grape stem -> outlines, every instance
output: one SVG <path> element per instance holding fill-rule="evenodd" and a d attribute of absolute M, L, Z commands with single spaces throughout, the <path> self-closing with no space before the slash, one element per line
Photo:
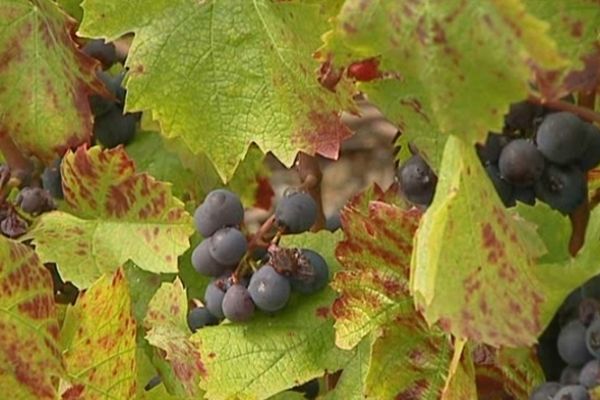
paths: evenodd
<path fill-rule="evenodd" d="M 530 95 L 527 100 L 533 103 L 542 105 L 549 108 L 563 111 L 567 111 L 575 114 L 585 120 L 589 122 L 595 122 L 600 123 L 600 113 L 593 111 L 593 104 L 592 108 L 588 108 L 581 103 L 578 105 L 570 103 L 565 101 L 559 100 L 553 100 L 547 101 L 535 96 Z"/>
<path fill-rule="evenodd" d="M 572 256 L 575 256 L 584 245 L 586 231 L 590 215 L 590 203 L 586 197 L 584 202 L 572 213 L 569 216 L 572 230 L 569 242 L 569 251 Z M 589 93 L 580 92 L 578 96 L 578 103 L 577 107 L 586 112 L 589 112 L 598 116 L 599 114 L 593 111 L 595 103 L 595 92 L 593 91 Z M 591 122 L 595 120 L 590 118 Z M 572 106 L 572 104 L 566 103 Z M 578 114 L 584 118 L 582 115 Z"/>
<path fill-rule="evenodd" d="M 315 201 L 317 205 L 317 219 L 311 230 L 315 232 L 325 228 L 325 217 L 323 212 L 323 208 L 321 192 L 322 173 L 318 161 L 316 157 L 300 152 L 296 162 L 296 168 L 302 183 L 300 188 L 306 191 Z"/>
<path fill-rule="evenodd" d="M 264 239 L 273 227 L 275 223 L 275 216 L 271 215 L 261 226 L 258 230 L 252 237 L 248 244 L 247 250 L 245 255 L 236 268 L 232 275 L 233 283 L 239 283 L 239 277 L 243 276 L 244 273 L 250 265 L 249 258 L 254 250 L 259 247 L 268 247 L 269 245 L 268 241 Z"/>
<path fill-rule="evenodd" d="M 11 171 L 12 177 L 19 179 L 21 183 L 30 180 L 34 168 L 32 163 L 18 148 L 10 136 L 5 132 L 0 132 L 0 150 L 7 164 Z"/>

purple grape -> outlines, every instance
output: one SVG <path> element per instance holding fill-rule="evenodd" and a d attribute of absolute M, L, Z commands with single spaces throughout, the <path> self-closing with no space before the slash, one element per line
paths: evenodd
<path fill-rule="evenodd" d="M 528 400 L 548 400 L 552 398 L 561 388 L 561 384 L 554 382 L 544 382 L 536 387 L 532 392 Z"/>
<path fill-rule="evenodd" d="M 206 238 L 212 235 L 218 230 L 227 226 L 237 226 L 242 223 L 244 215 L 244 210 L 241 201 L 237 195 L 225 189 L 217 189 L 209 193 L 202 204 L 197 208 L 194 214 L 195 223 L 198 231 Z"/>
<path fill-rule="evenodd" d="M 227 227 L 218 230 L 208 239 L 210 255 L 219 263 L 223 265 L 234 266 L 238 264 L 243 257 L 247 250 L 247 242 L 245 236 L 236 228 Z"/>
<path fill-rule="evenodd" d="M 307 263 L 309 274 L 302 274 L 298 273 L 293 276 L 291 280 L 292 288 L 296 291 L 305 294 L 309 294 L 317 292 L 326 286 L 329 280 L 329 269 L 326 261 L 317 253 L 311 250 L 306 249 L 302 249 L 300 262 Z M 304 271 L 303 267 L 300 271 Z"/>
<path fill-rule="evenodd" d="M 590 325 L 588 327 L 585 333 L 585 338 L 586 348 L 595 358 L 600 358 L 600 315 L 596 314 Z"/>
<path fill-rule="evenodd" d="M 60 167 L 62 160 L 60 157 L 52 162 L 49 166 L 45 168 L 41 176 L 43 188 L 49 192 L 53 198 L 58 199 L 63 199 L 64 197 L 62 186 L 62 179 Z"/>
<path fill-rule="evenodd" d="M 128 113 L 124 114 L 120 107 L 113 105 L 111 109 L 106 113 L 95 117 L 93 130 L 96 140 L 106 148 L 113 148 L 119 145 L 124 145 L 130 142 L 135 135 L 138 117 L 137 115 Z"/>
<path fill-rule="evenodd" d="M 258 308 L 264 311 L 273 312 L 284 308 L 290 296 L 291 289 L 290 284 L 287 278 L 281 275 L 270 265 L 265 265 L 252 275 L 248 289 L 251 297 Z"/>
<path fill-rule="evenodd" d="M 187 319 L 188 325 L 191 331 L 195 332 L 199 329 L 205 326 L 214 325 L 218 323 L 218 319 L 213 315 L 205 308 L 202 307 L 198 307 L 191 310 L 188 314 Z"/>
<path fill-rule="evenodd" d="M 586 122 L 586 129 L 587 145 L 585 150 L 579 159 L 579 166 L 583 171 L 587 171 L 596 167 L 600 162 L 600 129 L 595 125 Z"/>
<path fill-rule="evenodd" d="M 600 363 L 597 359 L 593 359 L 584 365 L 580 372 L 579 379 L 579 383 L 584 386 L 588 388 L 594 388 L 600 385 Z"/>
<path fill-rule="evenodd" d="M 300 192 L 296 192 L 283 197 L 277 205 L 275 212 L 275 218 L 278 226 L 282 227 L 286 233 L 301 233 L 310 229 L 315 222 L 317 217 L 317 205 L 311 196 L 306 193 Z"/>
<path fill-rule="evenodd" d="M 559 354 L 566 363 L 572 366 L 581 366 L 593 358 L 586 346 L 586 327 L 578 320 L 574 320 L 562 327 L 557 340 L 557 346 Z"/>
<path fill-rule="evenodd" d="M 548 204 L 551 208 L 555 209 L 564 214 L 570 214 L 584 201 L 587 194 L 587 181 L 584 173 L 575 166 L 566 166 L 562 167 L 557 165 L 549 164 L 540 178 L 535 184 L 534 188 L 537 197 L 542 201 Z"/>
<path fill-rule="evenodd" d="M 50 194 L 48 191 L 41 188 L 33 187 L 24 187 L 17 196 L 16 203 L 25 212 L 36 215 L 37 214 L 54 209 L 54 203 Z"/>
<path fill-rule="evenodd" d="M 554 396 L 551 400 L 589 400 L 590 398 L 586 388 L 580 385 L 569 385 L 561 388 Z"/>
<path fill-rule="evenodd" d="M 575 115 L 569 112 L 558 112 L 547 115 L 539 127 L 537 132 L 536 139 L 537 146 L 539 150 L 549 161 L 562 165 L 566 165 L 577 161 L 585 151 L 587 143 L 587 131 L 585 123 Z"/>
<path fill-rule="evenodd" d="M 516 139 L 507 144 L 503 149 L 500 156 L 498 165 L 500 171 L 501 177 L 511 184 L 518 186 L 530 186 L 539 178 L 544 170 L 544 158 L 532 142 L 525 139 Z"/>
<path fill-rule="evenodd" d="M 82 49 L 83 52 L 92 57 L 98 60 L 102 63 L 104 69 L 110 68 L 117 60 L 117 54 L 116 49 L 113 43 L 107 43 L 102 39 L 94 39 L 87 42 Z"/>
<path fill-rule="evenodd" d="M 402 191 L 407 200 L 418 205 L 426 206 L 430 205 L 433 199 L 437 180 L 436 176 L 429 166 L 421 156 L 417 154 L 407 160 L 399 169 L 397 173 L 397 177 Z"/>
<path fill-rule="evenodd" d="M 223 275 L 227 271 L 228 267 L 221 264 L 212 257 L 210 250 L 210 242 L 208 238 L 199 244 L 194 250 L 191 257 L 192 264 L 196 271 L 202 275 L 215 277 Z"/>
<path fill-rule="evenodd" d="M 249 320 L 253 315 L 255 307 L 247 288 L 240 284 L 235 284 L 228 289 L 223 298 L 222 307 L 223 313 L 226 318 L 233 322 L 241 322 Z"/>
<path fill-rule="evenodd" d="M 223 299 L 224 298 L 226 289 L 223 284 L 223 280 L 214 280 L 206 287 L 205 292 L 204 298 L 205 308 L 214 316 L 219 319 L 225 318 L 222 307 Z"/>

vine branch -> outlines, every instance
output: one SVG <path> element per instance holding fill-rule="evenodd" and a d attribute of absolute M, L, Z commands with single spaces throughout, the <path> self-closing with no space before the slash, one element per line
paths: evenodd
<path fill-rule="evenodd" d="M 528 101 L 553 109 L 570 112 L 578 116 L 587 121 L 600 123 L 600 113 L 594 111 L 593 108 L 589 108 L 581 103 L 582 98 L 589 97 L 589 96 L 594 97 L 594 93 L 588 94 L 580 94 L 580 104 L 578 105 L 560 100 L 553 100 L 547 101 L 531 95 L 528 97 Z"/>
<path fill-rule="evenodd" d="M 301 186 L 315 201 L 317 205 L 317 219 L 311 230 L 315 232 L 325 228 L 325 218 L 323 208 L 321 190 L 322 173 L 317 158 L 300 152 L 297 159 L 296 168 L 302 183 Z"/>

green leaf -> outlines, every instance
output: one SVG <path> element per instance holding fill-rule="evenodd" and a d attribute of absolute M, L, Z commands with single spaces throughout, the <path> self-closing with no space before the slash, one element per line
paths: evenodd
<path fill-rule="evenodd" d="M 51 0 L 11 0 L 0 3 L 0 103 L 2 107 L 0 114 L 0 132 L 4 135 L 8 134 L 20 150 L 27 154 L 33 154 L 48 163 L 67 148 L 89 141 L 92 128 L 92 118 L 87 98 L 92 92 L 101 90 L 101 85 L 94 73 L 97 62 L 78 51 L 73 40 L 74 21 L 70 19 Z"/>
<path fill-rule="evenodd" d="M 83 15 L 83 11 L 80 6 L 81 0 L 56 0 L 56 1 L 64 11 L 76 20 L 81 21 Z"/>
<path fill-rule="evenodd" d="M 199 394 L 199 380 L 201 376 L 206 376 L 206 371 L 201 360 L 200 354 L 188 339 L 191 334 L 187 324 L 187 301 L 186 294 L 180 281 L 176 279 L 175 283 L 164 283 L 150 302 L 148 313 L 144 321 L 144 325 L 148 330 L 146 338 L 150 344 L 165 351 L 165 360 L 170 363 L 176 379 L 165 383 L 169 384 L 172 393 L 179 396 L 189 395 L 194 396 Z"/>
<path fill-rule="evenodd" d="M 132 306 L 132 311 L 137 324 L 141 325 L 147 313 L 150 302 L 163 282 L 170 282 L 174 280 L 174 274 L 155 274 L 141 269 L 132 263 L 127 263 L 124 267 L 124 271 L 129 287 Z"/>
<path fill-rule="evenodd" d="M 365 385 L 366 377 L 369 370 L 371 355 L 372 338 L 368 335 L 355 347 L 352 357 L 344 367 L 342 374 L 334 390 L 327 393 L 323 400 L 361 400 L 365 399 L 366 388 Z"/>
<path fill-rule="evenodd" d="M 571 226 L 568 218 L 557 211 L 553 210 L 546 204 L 538 201 L 534 207 L 523 204 L 519 202 L 514 210 L 515 214 L 536 225 L 537 227 L 537 233 L 543 241 L 548 252 L 539 259 L 540 263 L 551 262 L 565 262 L 571 257 L 569 251 L 568 245 L 571 233 Z"/>
<path fill-rule="evenodd" d="M 128 90 L 126 105 L 127 110 L 151 110 L 153 118 L 159 121 L 163 134 L 168 137 L 181 137 L 193 153 L 204 152 L 213 163 L 224 182 L 230 178 L 252 142 L 256 142 L 263 152 L 271 152 L 287 166 L 291 166 L 298 151 L 337 158 L 341 140 L 349 136 L 349 131 L 339 120 L 339 110 L 350 105 L 350 90 L 338 90 L 336 95 L 321 87 L 316 78 L 317 63 L 311 55 L 320 44 L 320 36 L 327 28 L 326 22 L 334 7 L 313 2 L 289 1 L 284 2 L 235 0 L 226 2 L 181 0 L 148 2 L 140 0 L 124 3 L 118 0 L 100 1 L 84 0 L 84 16 L 79 33 L 85 36 L 115 38 L 126 32 L 134 32 L 135 36 L 127 61 L 129 72 L 126 85 Z M 181 43 L 186 45 L 185 56 L 181 52 Z"/>
<path fill-rule="evenodd" d="M 594 263 L 593 252 L 598 252 L 600 233 L 600 212 L 593 211 L 588 230 L 586 244 L 576 259 L 541 265 L 536 262 L 547 250 L 530 223 L 504 209 L 472 146 L 453 136 L 447 142 L 435 198 L 418 229 L 416 249 L 413 258 L 411 285 L 418 308 L 423 310 L 430 325 L 438 321 L 444 329 L 454 335 L 497 346 L 528 346 L 534 343 L 566 295 L 572 290 L 599 272 L 600 266 Z M 540 229 L 549 229 L 545 224 Z"/>
<path fill-rule="evenodd" d="M 335 371 L 343 367 L 350 354 L 337 348 L 334 343 L 334 332 L 330 309 L 335 294 L 327 288 L 320 292 L 309 296 L 294 295 L 284 310 L 272 315 L 256 312 L 251 321 L 241 324 L 227 323 L 216 326 L 203 328 L 194 334 L 191 339 L 200 350 L 207 375 L 200 385 L 206 390 L 206 397 L 213 399 L 264 399 L 316 377 L 322 376 L 326 371 Z M 280 244 L 285 247 L 310 248 L 323 256 L 332 270 L 337 269 L 334 252 L 340 233 L 321 232 L 284 236 Z"/>
<path fill-rule="evenodd" d="M 558 1 L 532 0 L 523 0 L 528 12 L 549 23 L 549 34 L 555 40 L 562 55 L 571 60 L 573 68 L 581 68 L 582 57 L 594 51 L 598 40 L 598 27 L 600 23 L 600 9 L 597 4 L 586 0 L 573 0 L 566 3 Z"/>
<path fill-rule="evenodd" d="M 146 172 L 157 179 L 171 183 L 173 194 L 179 198 L 199 202 L 204 194 L 199 184 L 200 181 L 194 172 L 184 166 L 178 154 L 168 146 L 165 139 L 161 137 L 159 133 L 142 131 L 137 133 L 133 142 L 127 145 L 126 149 L 127 153 L 135 163 L 136 170 L 142 172 Z M 205 175 L 212 175 L 205 171 L 199 170 L 197 175 L 201 177 Z"/>
<path fill-rule="evenodd" d="M 200 383 L 206 391 L 206 397 L 214 400 L 235 398 L 240 399 L 264 399 L 297 384 L 322 375 L 326 371 L 334 371 L 341 368 L 346 362 L 347 354 L 335 347 L 333 325 L 327 310 L 333 299 L 333 293 L 327 289 L 322 292 L 305 298 L 294 297 L 284 310 L 273 316 L 261 314 L 255 315 L 251 321 L 243 324 L 228 323 L 213 327 L 206 327 L 196 332 L 191 339 L 200 351 L 206 371 L 206 379 Z"/>
<path fill-rule="evenodd" d="M 28 246 L 0 237 L 0 308 L 0 392 L 16 399 L 55 399 L 57 395 L 54 379 L 63 376 L 65 372 L 61 354 L 58 344 L 59 326 L 54 300 L 51 276 L 41 263 L 38 257 Z"/>
<path fill-rule="evenodd" d="M 502 1 L 488 0 L 473 2 L 454 0 L 434 3 L 390 0 L 375 1 L 347 0 L 333 23 L 333 30 L 326 35 L 325 45 L 320 51 L 322 58 L 333 56 L 335 65 L 344 66 L 374 56 L 380 61 L 379 69 L 384 78 L 370 83 L 360 84 L 360 88 L 403 133 L 401 144 L 414 139 L 427 148 L 427 156 L 436 168 L 446 134 L 460 135 L 471 142 L 484 139 L 488 131 L 502 128 L 502 115 L 507 111 L 508 103 L 527 97 L 531 63 L 550 68 L 558 68 L 565 65 L 548 33 L 548 25 L 527 13 L 519 0 Z"/>
<path fill-rule="evenodd" d="M 177 257 L 189 247 L 188 238 L 193 231 L 191 217 L 184 211 L 182 203 L 171 195 L 170 185 L 156 180 L 147 174 L 136 174 L 133 163 L 122 149 L 102 150 L 97 146 L 87 150 L 81 147 L 74 153 L 70 152 L 65 155 L 61 168 L 66 202 L 72 214 L 60 211 L 43 214 L 23 240 L 34 239 L 37 251 L 44 262 L 56 262 L 63 278 L 71 281 L 80 287 L 88 287 L 101 273 L 113 271 L 128 260 L 132 260 L 136 265 L 145 270 L 157 273 L 177 272 Z"/>
<path fill-rule="evenodd" d="M 119 269 L 112 276 L 104 275 L 93 284 L 87 291 L 80 293 L 75 306 L 68 308 L 61 335 L 61 340 L 68 374 L 72 385 L 68 390 L 74 398 L 116 398 L 120 399 L 131 398 L 136 392 L 136 324 L 132 314 L 131 304 L 128 285 L 123 270 Z"/>

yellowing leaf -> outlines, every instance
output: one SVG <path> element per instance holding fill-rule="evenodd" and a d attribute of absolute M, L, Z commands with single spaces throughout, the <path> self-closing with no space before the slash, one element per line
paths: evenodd
<path fill-rule="evenodd" d="M 187 299 L 181 281 L 177 280 L 173 283 L 164 283 L 159 289 L 149 304 L 148 313 L 144 321 L 145 327 L 149 329 L 146 338 L 150 344 L 161 349 L 165 352 L 165 358 L 170 364 L 177 380 L 175 384 L 175 394 L 191 396 L 198 395 L 200 377 L 207 375 L 199 352 L 188 339 L 191 333 L 187 325 Z"/>
<path fill-rule="evenodd" d="M 92 119 L 87 96 L 101 87 L 94 74 L 96 62 L 77 50 L 73 37 L 74 22 L 63 13 L 52 0 L 13 0 L 0 2 L 0 105 L 0 135 L 8 134 L 23 152 L 34 155 L 48 162 L 54 159 L 58 153 L 89 140 L 92 127 Z"/>
<path fill-rule="evenodd" d="M 177 257 L 189 247 L 188 238 L 193 232 L 191 217 L 185 212 L 182 202 L 172 196 L 169 184 L 157 181 L 147 174 L 136 174 L 133 163 L 122 149 L 102 150 L 97 146 L 87 150 L 81 147 L 75 152 L 66 154 L 62 163 L 63 188 L 65 193 L 65 200 L 73 214 L 57 211 L 43 214 L 26 238 L 33 238 L 38 252 L 43 260 L 56 262 L 64 279 L 73 281 L 77 286 L 86 287 L 104 272 L 111 272 L 130 259 L 141 268 L 153 272 L 177 272 Z"/>
<path fill-rule="evenodd" d="M 335 19 L 332 31 L 327 34 L 321 53 L 323 57 L 333 56 L 334 63 L 342 67 L 372 57 L 377 57 L 382 78 L 360 85 L 360 89 L 402 130 L 401 144 L 413 140 L 418 147 L 424 147 L 429 158 L 437 168 L 446 134 L 460 135 L 473 142 L 484 138 L 488 131 L 502 128 L 502 115 L 507 111 L 509 103 L 526 97 L 531 64 L 557 69 L 565 65 L 547 32 L 549 25 L 527 13 L 520 0 L 440 1 L 382 0 L 346 0 L 339 14 Z"/>
<path fill-rule="evenodd" d="M 538 265 L 538 261 L 545 251 L 544 243 L 533 229 L 533 225 L 503 207 L 472 146 L 452 135 L 447 141 L 434 200 L 424 217 L 418 231 L 412 265 L 411 287 L 418 308 L 422 310 L 429 324 L 439 322 L 446 331 L 460 337 L 497 346 L 528 346 L 534 343 L 566 295 L 572 290 L 600 271 L 600 265 L 592 255 L 600 246 L 600 213 L 597 209 L 592 213 L 585 246 L 576 259 L 558 260 L 553 264 Z"/>
<path fill-rule="evenodd" d="M 136 325 L 132 313 L 128 284 L 124 276 L 123 270 L 119 269 L 112 276 L 104 275 L 86 291 L 80 294 L 75 305 L 68 309 L 61 335 L 67 371 L 72 385 L 68 390 L 72 397 L 64 398 L 99 399 L 130 399 L 136 392 L 136 380 L 137 370 L 135 352 Z"/>
<path fill-rule="evenodd" d="M 59 333 L 59 326 L 54 300 L 51 276 L 41 263 L 38 256 L 28 247 L 0 236 L 0 393 L 16 399 L 55 399 L 57 394 L 55 382 L 56 378 L 64 376 L 64 367 L 58 343 Z"/>
<path fill-rule="evenodd" d="M 319 85 L 317 78 L 318 63 L 311 56 L 320 43 L 320 36 L 327 28 L 327 20 L 333 7 L 319 2 L 248 0 L 219 1 L 169 0 L 152 1 L 87 0 L 82 3 L 85 12 L 79 34 L 87 36 L 115 38 L 125 32 L 135 32 L 127 63 L 130 69 L 127 80 L 128 95 L 126 106 L 129 110 L 151 110 L 153 118 L 159 121 L 163 134 L 169 137 L 180 137 L 194 153 L 204 152 L 215 165 L 220 176 L 226 181 L 230 178 L 252 142 L 256 142 L 263 152 L 271 152 L 289 167 L 299 151 L 337 159 L 340 141 L 349 136 L 349 130 L 340 122 L 339 111 L 350 103 L 350 90 L 340 90 L 336 96 Z"/>

